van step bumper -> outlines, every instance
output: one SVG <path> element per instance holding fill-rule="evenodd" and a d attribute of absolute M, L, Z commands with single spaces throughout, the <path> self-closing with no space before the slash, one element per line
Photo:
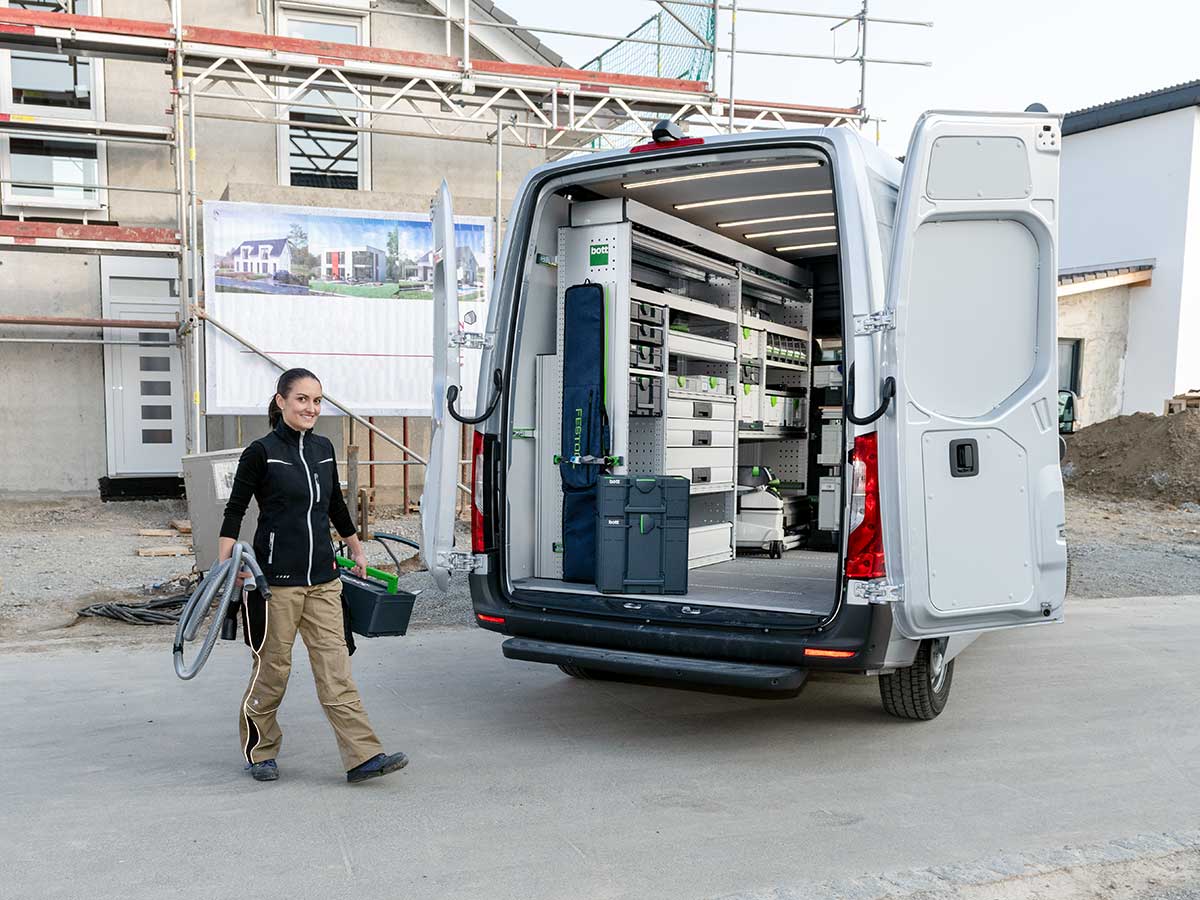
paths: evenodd
<path fill-rule="evenodd" d="M 503 655 L 510 659 L 561 665 L 575 665 L 583 668 L 645 678 L 725 686 L 764 691 L 794 691 L 802 685 L 808 674 L 806 669 L 785 666 L 753 664 L 625 651 L 520 638 L 511 638 L 502 644 Z"/>

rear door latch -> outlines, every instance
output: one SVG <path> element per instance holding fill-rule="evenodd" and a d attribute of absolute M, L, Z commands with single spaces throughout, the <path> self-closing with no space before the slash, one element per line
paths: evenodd
<path fill-rule="evenodd" d="M 881 310 L 867 314 L 854 316 L 854 328 L 856 336 L 870 335 L 882 331 L 895 329 L 895 314 L 893 310 Z"/>

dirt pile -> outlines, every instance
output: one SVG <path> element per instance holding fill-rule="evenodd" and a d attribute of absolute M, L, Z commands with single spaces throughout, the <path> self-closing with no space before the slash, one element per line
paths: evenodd
<path fill-rule="evenodd" d="M 1143 413 L 1119 417 L 1082 429 L 1067 439 L 1068 450 L 1063 465 L 1064 480 L 1069 486 L 1088 492 L 1119 497 L 1133 497 L 1179 503 L 1200 501 L 1200 410 L 1190 410 L 1168 416 L 1159 416 Z"/>

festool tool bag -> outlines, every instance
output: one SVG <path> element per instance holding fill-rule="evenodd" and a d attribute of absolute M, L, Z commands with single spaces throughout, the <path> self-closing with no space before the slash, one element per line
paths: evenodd
<path fill-rule="evenodd" d="M 562 450 L 559 463 L 564 497 L 562 530 L 563 578 L 568 581 L 593 582 L 595 577 L 595 533 L 596 483 L 608 461 L 610 438 L 609 422 L 605 402 L 605 305 L 603 288 L 600 284 L 585 283 L 566 289 L 564 302 Z"/>

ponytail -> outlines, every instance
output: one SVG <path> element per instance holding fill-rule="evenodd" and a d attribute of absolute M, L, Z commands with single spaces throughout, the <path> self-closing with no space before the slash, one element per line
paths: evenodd
<path fill-rule="evenodd" d="M 276 390 L 269 402 L 267 412 L 270 428 L 274 429 L 282 419 L 282 410 L 276 401 L 276 396 L 282 396 L 286 398 L 290 393 L 294 384 L 301 379 L 310 378 L 320 382 L 313 372 L 303 368 L 293 368 L 282 373 L 277 381 Z"/>

